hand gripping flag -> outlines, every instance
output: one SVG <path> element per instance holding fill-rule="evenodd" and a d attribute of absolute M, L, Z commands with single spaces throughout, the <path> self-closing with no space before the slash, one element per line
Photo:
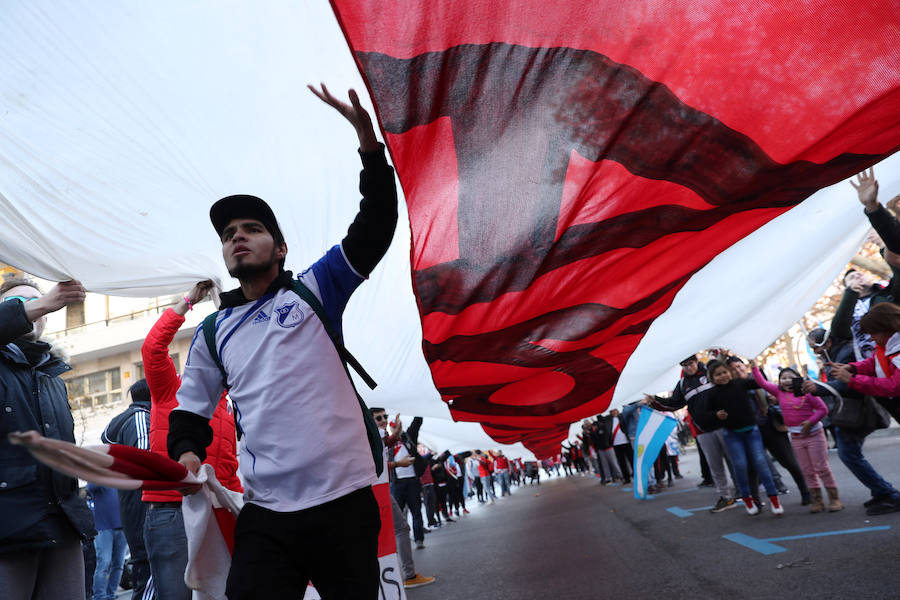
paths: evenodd
<path fill-rule="evenodd" d="M 184 521 L 188 546 L 188 561 L 184 582 L 201 597 L 212 600 L 225 599 L 225 584 L 230 565 L 236 519 L 243 505 L 242 495 L 226 488 L 217 481 L 212 466 L 204 464 L 196 477 L 181 464 L 165 456 L 129 446 L 115 445 L 80 447 L 72 443 L 43 437 L 36 431 L 9 433 L 8 438 L 10 443 L 26 447 L 36 459 L 53 469 L 75 478 L 122 490 L 151 489 L 155 490 L 170 489 L 189 493 L 183 500 Z"/>
<path fill-rule="evenodd" d="M 883 159 L 900 148 L 900 55 L 896 50 L 897 5 L 891 2 L 714 2 L 512 1 L 460 0 L 449 2 L 331 0 L 370 92 L 407 200 L 412 233 L 413 281 L 423 328 L 423 348 L 436 386 L 456 420 L 477 421 L 499 442 L 520 441 L 540 456 L 549 456 L 567 434 L 567 424 L 607 409 L 622 369 L 654 320 L 666 311 L 687 281 L 721 252 L 814 193 Z"/>
<path fill-rule="evenodd" d="M 179 490 L 189 492 L 198 490 L 203 482 L 179 463 L 167 457 L 149 451 L 122 445 L 108 445 L 81 447 L 69 442 L 44 437 L 35 431 L 8 433 L 10 443 L 23 446 L 39 461 L 64 474 L 96 484 L 123 490 Z"/>
<path fill-rule="evenodd" d="M 645 406 L 641 408 L 636 433 L 634 452 L 634 466 L 633 489 L 635 498 L 644 500 L 647 496 L 647 486 L 650 470 L 657 459 L 670 434 L 677 427 L 677 420 L 673 417 Z"/>

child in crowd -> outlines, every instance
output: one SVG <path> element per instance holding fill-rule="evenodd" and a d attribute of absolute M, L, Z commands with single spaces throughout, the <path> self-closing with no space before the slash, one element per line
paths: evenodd
<path fill-rule="evenodd" d="M 707 364 L 709 381 L 715 386 L 710 392 L 709 410 L 715 418 L 723 423 L 725 441 L 732 463 L 736 484 L 748 514 L 755 515 L 759 513 L 760 508 L 752 498 L 749 483 L 748 464 L 752 462 L 771 502 L 772 513 L 777 516 L 785 513 L 777 494 L 777 490 L 767 463 L 761 435 L 756 422 L 755 414 L 747 395 L 747 390 L 760 387 L 753 381 L 748 379 L 733 379 L 731 372 L 724 362 L 714 360 Z"/>
<path fill-rule="evenodd" d="M 780 406 L 784 422 L 790 434 L 791 443 L 812 497 L 811 513 L 824 512 L 825 506 L 819 480 L 825 488 L 829 498 L 828 510 L 833 512 L 841 510 L 843 506 L 839 498 L 836 482 L 829 465 L 827 452 L 828 444 L 821 421 L 829 412 L 822 398 L 801 392 L 799 383 L 795 385 L 794 379 L 803 379 L 798 372 L 789 367 L 780 370 L 777 385 L 765 380 L 754 359 L 751 363 L 753 377 L 757 384 L 766 391 L 774 396 Z"/>

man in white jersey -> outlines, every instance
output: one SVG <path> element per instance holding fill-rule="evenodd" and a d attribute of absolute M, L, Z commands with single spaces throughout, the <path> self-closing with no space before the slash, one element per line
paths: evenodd
<path fill-rule="evenodd" d="M 297 279 L 312 293 L 337 337 L 341 337 L 341 315 L 351 294 L 374 268 L 389 246 L 398 217 L 394 177 L 368 115 L 351 89 L 349 105 L 336 99 L 323 87 L 312 92 L 346 117 L 358 132 L 362 162 L 360 210 L 344 239 L 296 278 L 284 268 L 287 246 L 274 214 L 265 202 L 253 196 L 230 196 L 215 203 L 209 212 L 230 274 L 240 280 L 240 288 L 222 294 L 220 309 L 215 318 L 214 346 L 206 340 L 202 326 L 195 333 L 178 396 L 179 406 L 170 414 L 168 453 L 196 473 L 213 433 L 208 422 L 227 383 L 241 443 L 241 468 L 246 503 L 239 516 L 226 593 L 230 600 L 302 597 L 309 580 L 324 598 L 375 599 L 379 588 L 377 548 L 381 517 L 371 487 L 376 481 L 376 470 L 359 401 L 336 347 L 317 312 L 298 293 Z"/>

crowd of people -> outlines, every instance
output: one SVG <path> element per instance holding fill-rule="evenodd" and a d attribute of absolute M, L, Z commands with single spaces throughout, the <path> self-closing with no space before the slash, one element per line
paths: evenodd
<path fill-rule="evenodd" d="M 167 349 L 191 309 L 209 294 L 211 282 L 200 282 L 154 324 L 141 349 L 146 378 L 130 387 L 131 404 L 110 422 L 101 439 L 170 456 L 195 474 L 207 462 L 225 488 L 243 493 L 246 503 L 232 526 L 231 561 L 225 588 L 229 599 L 299 597 L 311 581 L 325 598 L 375 598 L 379 587 L 378 539 L 383 523 L 372 487 L 387 468 L 397 549 L 406 588 L 428 585 L 436 579 L 417 572 L 411 545 L 423 550 L 427 534 L 469 515 L 468 503 L 494 504 L 519 486 L 540 484 L 541 473 L 568 476 L 596 474 L 602 484 L 631 482 L 638 413 L 646 407 L 671 411 L 686 409 L 687 419 L 662 448 L 649 478 L 651 494 L 681 478 L 678 456 L 689 431 L 699 445 L 704 484 L 716 487 L 715 513 L 735 507 L 738 497 L 751 515 L 764 506 L 760 484 L 775 515 L 784 512 L 779 496 L 785 490 L 771 457 L 789 471 L 804 503 L 815 513 L 843 509 L 828 457 L 825 429 L 831 426 L 841 462 L 872 492 L 865 511 L 871 516 L 900 510 L 900 493 L 877 473 L 861 451 L 867 434 L 885 424 L 880 409 L 900 419 L 900 309 L 895 305 L 900 277 L 883 287 L 855 270 L 845 274 L 846 291 L 829 330 L 811 330 L 808 341 L 823 358 L 824 381 L 807 380 L 795 369 L 785 367 L 771 383 L 756 364 L 731 355 L 704 363 L 695 355 L 682 361 L 683 375 L 670 396 L 652 396 L 582 423 L 581 435 L 541 462 L 509 458 L 500 451 L 439 452 L 420 443 L 421 417 L 404 427 L 399 415 L 391 421 L 383 408 L 366 408 L 347 369 L 354 368 L 369 385 L 375 384 L 344 346 L 340 318 L 350 297 L 387 251 L 398 219 L 394 175 L 368 116 L 352 89 L 347 104 L 322 87 L 311 91 L 348 119 L 359 137 L 361 207 L 345 238 L 298 276 L 284 269 L 288 249 L 276 217 L 263 199 L 245 195 L 224 197 L 213 205 L 209 214 L 228 270 L 241 286 L 221 295 L 221 307 L 196 330 L 183 375 L 177 373 Z M 39 464 L 24 448 L 7 443 L 6 432 L 35 430 L 48 437 L 74 443 L 74 425 L 62 376 L 70 367 L 42 336 L 47 314 L 84 300 L 85 290 L 77 280 L 60 283 L 44 294 L 32 280 L 11 278 L 0 285 L 0 380 L 4 440 L 0 440 L 0 598 L 107 599 L 115 597 L 127 552 L 132 599 L 189 599 L 192 593 L 183 580 L 189 555 L 180 493 L 172 490 L 117 491 L 97 485 L 88 487 L 89 508 L 75 480 Z M 869 220 L 885 244 L 885 258 L 895 272 L 900 266 L 900 221 L 877 202 L 877 183 L 870 171 L 855 183 Z"/>

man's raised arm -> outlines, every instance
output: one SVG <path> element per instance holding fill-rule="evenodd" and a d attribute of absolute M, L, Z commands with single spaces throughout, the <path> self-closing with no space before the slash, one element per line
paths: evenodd
<path fill-rule="evenodd" d="M 363 165 L 363 169 L 360 175 L 360 191 L 363 197 L 360 203 L 360 209 L 342 242 L 342 248 L 351 266 L 363 277 L 368 277 L 387 250 L 391 242 L 397 221 L 397 193 L 393 169 L 387 162 L 382 144 L 378 142 L 369 114 L 360 104 L 355 90 L 349 92 L 350 104 L 337 100 L 323 84 L 320 91 L 309 85 L 310 90 L 324 102 L 336 109 L 352 124 L 359 138 L 359 150 Z"/>

